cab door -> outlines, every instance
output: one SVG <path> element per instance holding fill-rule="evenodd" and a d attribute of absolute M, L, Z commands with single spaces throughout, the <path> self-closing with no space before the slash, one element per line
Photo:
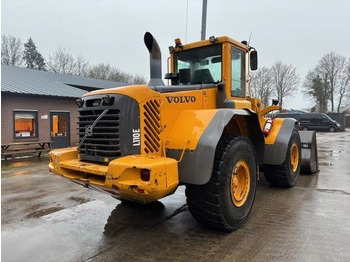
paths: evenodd
<path fill-rule="evenodd" d="M 68 112 L 50 112 L 50 124 L 51 128 L 50 132 L 51 134 L 52 148 L 60 148 L 69 147 L 70 145 L 70 113 Z"/>

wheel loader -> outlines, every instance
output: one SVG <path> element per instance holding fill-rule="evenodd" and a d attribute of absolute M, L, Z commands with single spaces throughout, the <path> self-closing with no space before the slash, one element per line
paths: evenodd
<path fill-rule="evenodd" d="M 259 174 L 262 171 L 270 185 L 289 188 L 295 186 L 301 167 L 301 142 L 295 119 L 270 118 L 265 115 L 281 108 L 276 100 L 265 109 L 258 98 L 252 98 L 249 89 L 252 78 L 251 70 L 257 70 L 257 51 L 246 42 L 239 42 L 227 37 L 210 37 L 209 39 L 183 45 L 180 39 L 176 39 L 174 45 L 169 47 L 168 71 L 165 75 L 169 85 L 165 85 L 162 79 L 162 68 L 160 47 L 151 33 L 145 32 L 144 41 L 150 55 L 150 82 L 146 85 L 136 85 L 93 91 L 76 100 L 79 112 L 78 121 L 79 142 L 77 146 L 50 151 L 49 170 L 54 173 L 86 187 L 107 192 L 117 199 L 145 204 L 155 201 L 174 193 L 179 185 L 184 185 L 189 211 L 196 220 L 206 225 L 229 231 L 234 231 L 245 223 L 252 208 L 258 184 Z"/>

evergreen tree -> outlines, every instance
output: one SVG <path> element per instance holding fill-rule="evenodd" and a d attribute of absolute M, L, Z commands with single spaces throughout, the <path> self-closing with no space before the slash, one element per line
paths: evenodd
<path fill-rule="evenodd" d="M 25 49 L 24 52 L 24 58 L 26 65 L 27 69 L 28 68 L 47 71 L 46 70 L 45 65 L 46 65 L 43 57 L 37 50 L 35 45 L 32 39 L 30 37 L 27 42 L 27 43 L 24 44 Z"/>

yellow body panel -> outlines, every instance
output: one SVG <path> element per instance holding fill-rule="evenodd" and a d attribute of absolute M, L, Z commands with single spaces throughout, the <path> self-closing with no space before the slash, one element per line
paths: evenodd
<path fill-rule="evenodd" d="M 241 48 L 247 52 L 248 52 L 249 48 L 245 45 L 233 39 L 226 36 L 218 36 L 220 37 L 216 37 L 216 39 L 215 43 L 225 43 L 223 44 L 229 43 Z M 183 45 L 182 48 L 184 50 L 196 48 L 204 46 L 212 45 L 209 40 L 202 40 L 204 41 L 199 41 L 194 43 L 186 44 Z M 178 50 L 175 46 L 175 50 L 177 51 Z"/>
<path fill-rule="evenodd" d="M 250 101 L 244 98 L 243 99 L 235 98 L 231 100 L 233 100 L 234 101 L 235 105 L 235 109 L 251 109 L 251 105 Z"/>
<path fill-rule="evenodd" d="M 217 110 L 213 109 L 211 110 L 185 110 L 180 113 L 177 119 L 166 138 L 166 147 L 174 149 L 187 149 L 192 150 L 196 149 L 199 139 L 214 116 Z"/>
<path fill-rule="evenodd" d="M 161 95 L 162 103 L 162 110 L 173 110 L 177 111 L 198 109 L 202 109 L 203 107 L 203 102 L 204 94 L 206 94 L 206 90 L 193 90 L 189 91 L 182 91 L 176 92 L 162 93 Z"/>
<path fill-rule="evenodd" d="M 107 94 L 120 94 L 128 96 L 134 98 L 136 101 L 140 103 L 144 101 L 153 97 L 160 97 L 159 93 L 154 91 L 147 86 L 143 85 L 137 85 L 133 86 L 128 86 L 99 90 L 93 91 L 83 95 L 83 97 L 96 95 Z"/>
<path fill-rule="evenodd" d="M 140 155 L 134 155 L 122 157 L 111 161 L 108 166 L 81 161 L 77 158 L 77 148 L 62 149 L 54 150 L 49 153 L 51 160 L 49 166 L 50 171 L 70 179 L 80 184 L 87 186 L 100 188 L 113 195 L 120 198 L 133 200 L 145 203 L 154 201 L 173 193 L 176 189 L 179 183 L 178 174 L 178 168 L 176 160 L 170 158 L 154 156 Z M 150 174 L 148 181 L 142 180 L 140 174 L 142 169 L 149 170 Z"/>
<path fill-rule="evenodd" d="M 106 186 L 115 189 L 119 197 L 136 200 L 143 202 L 150 202 L 161 198 L 173 192 L 177 188 L 178 182 L 178 176 L 177 163 L 174 159 L 162 157 L 152 156 L 132 155 L 113 160 L 108 167 L 108 174 L 106 178 Z M 150 170 L 150 181 L 145 181 L 141 180 L 140 175 L 140 169 L 145 169 Z M 144 193 L 140 193 L 139 190 L 144 190 Z"/>
<path fill-rule="evenodd" d="M 275 118 L 273 122 L 273 124 L 269 134 L 266 138 L 265 136 L 265 144 L 270 145 L 274 144 L 279 133 L 281 128 L 284 121 L 284 119 L 280 118 Z M 261 125 L 263 129 L 265 125 L 265 124 L 268 119 L 269 118 L 261 118 Z"/>
<path fill-rule="evenodd" d="M 108 167 L 104 165 L 97 164 L 89 162 L 82 162 L 78 159 L 69 159 L 71 160 L 60 161 L 60 165 L 62 169 L 68 168 L 78 171 L 87 173 L 91 173 L 102 176 L 106 176 L 107 175 Z"/>

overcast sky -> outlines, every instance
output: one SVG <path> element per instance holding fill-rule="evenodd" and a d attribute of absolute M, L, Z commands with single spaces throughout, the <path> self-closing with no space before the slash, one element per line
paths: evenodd
<path fill-rule="evenodd" d="M 1 26 L 2 34 L 9 34 L 21 38 L 24 43 L 31 36 L 39 50 L 46 59 L 58 46 L 68 48 L 73 55 L 81 55 L 92 64 L 101 62 L 108 63 L 128 73 L 139 74 L 149 77 L 149 56 L 143 42 L 143 34 L 149 30 L 156 38 L 162 49 L 163 67 L 163 76 L 169 45 L 174 45 L 174 39 L 180 37 L 183 43 L 200 40 L 202 0 L 180 0 L 176 1 L 164 0 L 55 0 L 1 0 Z M 320 58 L 325 54 L 333 51 L 350 58 L 350 0 L 250 0 L 208 0 L 207 29 L 207 37 L 212 35 L 219 36 L 226 35 L 240 41 L 248 38 L 252 31 L 251 44 L 259 51 L 259 66 L 270 66 L 278 60 L 295 66 L 302 79 L 300 87 L 307 72 L 315 67 Z M 294 97 L 286 101 L 286 107 L 302 109 L 306 107 L 300 90 Z M 186 28 L 186 13 L 188 14 Z"/>

